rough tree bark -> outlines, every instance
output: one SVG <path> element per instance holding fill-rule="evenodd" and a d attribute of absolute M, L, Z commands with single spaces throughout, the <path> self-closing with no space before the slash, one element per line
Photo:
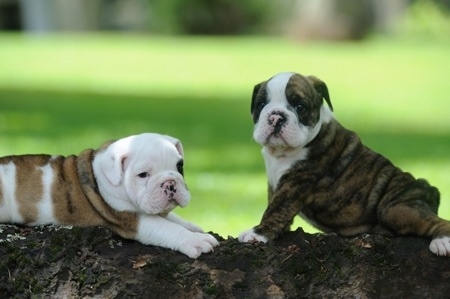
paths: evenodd
<path fill-rule="evenodd" d="M 10 225 L 0 225 L 0 298 L 216 298 L 440 298 L 448 298 L 450 294 L 450 258 L 434 256 L 428 249 L 428 240 L 410 237 L 392 238 L 365 235 L 354 238 L 345 238 L 332 234 L 306 234 L 300 229 L 290 232 L 271 244 L 242 244 L 230 237 L 226 240 L 216 235 L 222 242 L 214 253 L 203 255 L 195 261 L 179 253 L 122 239 L 103 228 L 63 228 L 52 226 L 30 228 Z"/>

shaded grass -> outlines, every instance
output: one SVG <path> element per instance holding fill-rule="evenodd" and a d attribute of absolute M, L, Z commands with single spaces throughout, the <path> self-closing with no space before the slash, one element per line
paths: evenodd
<path fill-rule="evenodd" d="M 247 114 L 247 103 L 243 101 L 238 103 L 224 99 L 216 99 L 212 101 L 199 100 L 195 98 L 184 98 L 131 96 L 80 93 L 74 92 L 0 90 L 2 96 L 0 117 L 2 138 L 9 139 L 8 146 L 0 148 L 1 155 L 9 153 L 26 153 L 32 151 L 48 151 L 69 154 L 87 147 L 95 146 L 105 138 L 114 139 L 146 131 L 151 131 L 176 136 L 182 140 L 185 148 L 194 152 L 189 155 L 195 158 L 197 150 L 202 157 L 195 164 L 198 169 L 204 171 L 213 171 L 217 169 L 228 170 L 236 168 L 240 164 L 245 163 L 244 169 L 254 169 L 261 163 L 255 163 L 254 159 L 248 159 L 247 147 L 258 148 L 251 140 L 252 127 Z M 226 150 L 227 145 L 236 149 L 245 156 L 240 158 L 233 155 L 231 160 Z M 31 147 L 23 147 L 17 140 L 33 139 Z M 225 155 L 227 160 L 233 161 L 222 166 L 216 166 L 224 161 L 219 157 Z M 80 142 L 54 142 L 70 140 L 73 138 L 81 138 Z M 207 155 L 215 153 L 213 160 Z"/>
<path fill-rule="evenodd" d="M 338 119 L 346 126 L 359 133 L 366 144 L 388 157 L 405 170 L 426 178 L 440 189 L 442 194 L 441 215 L 450 219 L 450 192 L 448 172 L 450 168 L 450 120 L 445 109 L 450 91 L 446 81 L 450 76 L 450 71 L 443 62 L 448 58 L 449 43 L 425 44 L 410 42 L 375 41 L 359 44 L 296 44 L 276 38 L 206 39 L 129 37 L 117 36 L 66 36 L 33 39 L 12 35 L 0 35 L 0 60 L 0 155 L 32 153 L 73 154 L 90 147 L 95 147 L 104 141 L 146 131 L 159 132 L 175 136 L 182 140 L 186 154 L 186 179 L 194 198 L 188 208 L 176 210 L 180 215 L 224 236 L 236 234 L 258 222 L 266 204 L 266 180 L 259 146 L 251 140 L 252 124 L 249 115 L 249 101 L 253 85 L 280 71 L 293 70 L 306 74 L 314 74 L 327 81 Z M 297 220 L 296 225 L 301 225 L 312 231 L 311 227 Z"/>

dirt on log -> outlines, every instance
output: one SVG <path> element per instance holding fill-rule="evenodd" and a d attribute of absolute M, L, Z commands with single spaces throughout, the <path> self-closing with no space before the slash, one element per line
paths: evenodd
<path fill-rule="evenodd" d="M 428 249 L 428 240 L 413 237 L 385 238 L 380 236 L 366 235 L 353 238 L 345 238 L 332 234 L 306 234 L 301 229 L 287 233 L 273 243 L 267 244 L 243 244 L 230 237 L 226 240 L 216 235 L 221 242 L 214 252 L 193 260 L 177 252 L 122 239 L 105 228 L 23 227 L 8 225 L 0 225 L 0 293 L 2 298 L 315 298 L 448 298 L 450 294 L 450 257 L 435 257 Z"/>

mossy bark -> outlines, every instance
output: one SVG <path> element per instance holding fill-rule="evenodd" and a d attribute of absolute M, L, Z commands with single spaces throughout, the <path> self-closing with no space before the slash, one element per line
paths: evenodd
<path fill-rule="evenodd" d="M 102 228 L 19 227 L 11 225 L 0 225 L 0 293 L 3 298 L 93 298 L 304 298 L 447 298 L 450 293 L 450 258 L 434 256 L 428 249 L 428 240 L 413 237 L 387 238 L 379 236 L 361 236 L 354 238 L 345 238 L 332 234 L 306 234 L 300 229 L 294 232 L 290 232 L 271 244 L 243 244 L 232 238 L 226 240 L 216 235 L 222 242 L 215 252 L 203 255 L 195 261 L 179 253 L 123 239 Z"/>

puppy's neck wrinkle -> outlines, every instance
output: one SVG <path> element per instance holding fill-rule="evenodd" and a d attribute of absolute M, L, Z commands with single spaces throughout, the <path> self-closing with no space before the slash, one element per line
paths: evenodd
<path fill-rule="evenodd" d="M 352 131 L 346 129 L 336 120 L 334 119 L 323 125 L 317 137 L 306 146 L 309 150 L 309 155 L 308 160 L 310 161 L 329 160 L 322 165 L 334 165 L 331 161 L 336 159 L 336 157 L 344 157 L 345 159 L 340 160 L 341 164 L 345 164 L 350 163 L 352 159 L 356 159 L 353 153 L 357 152 L 356 149 L 363 146 L 357 134 Z M 333 147 L 333 151 L 329 149 Z"/>
<path fill-rule="evenodd" d="M 334 141 L 336 136 L 338 127 L 342 127 L 336 119 L 333 119 L 328 122 L 323 124 L 319 132 L 316 137 L 304 147 L 311 149 L 310 158 L 312 158 L 315 156 L 320 156 L 324 155 L 327 150 Z"/>
<path fill-rule="evenodd" d="M 127 211 L 117 211 L 110 207 L 100 193 L 99 189 L 92 165 L 93 160 L 98 151 L 91 149 L 87 149 L 79 154 L 77 161 L 77 170 L 81 187 L 84 193 L 92 207 L 98 214 L 106 222 L 107 226 L 123 237 L 128 238 L 132 237 L 136 234 L 137 222 L 136 213 Z"/>
<path fill-rule="evenodd" d="M 89 186 L 91 190 L 100 197 L 101 197 L 98 185 L 93 171 L 92 166 L 93 159 L 97 151 L 95 151 L 92 149 L 87 149 L 80 153 L 77 159 L 77 169 L 80 180 L 80 184 L 82 185 L 84 191 L 86 191 L 86 187 Z"/>

